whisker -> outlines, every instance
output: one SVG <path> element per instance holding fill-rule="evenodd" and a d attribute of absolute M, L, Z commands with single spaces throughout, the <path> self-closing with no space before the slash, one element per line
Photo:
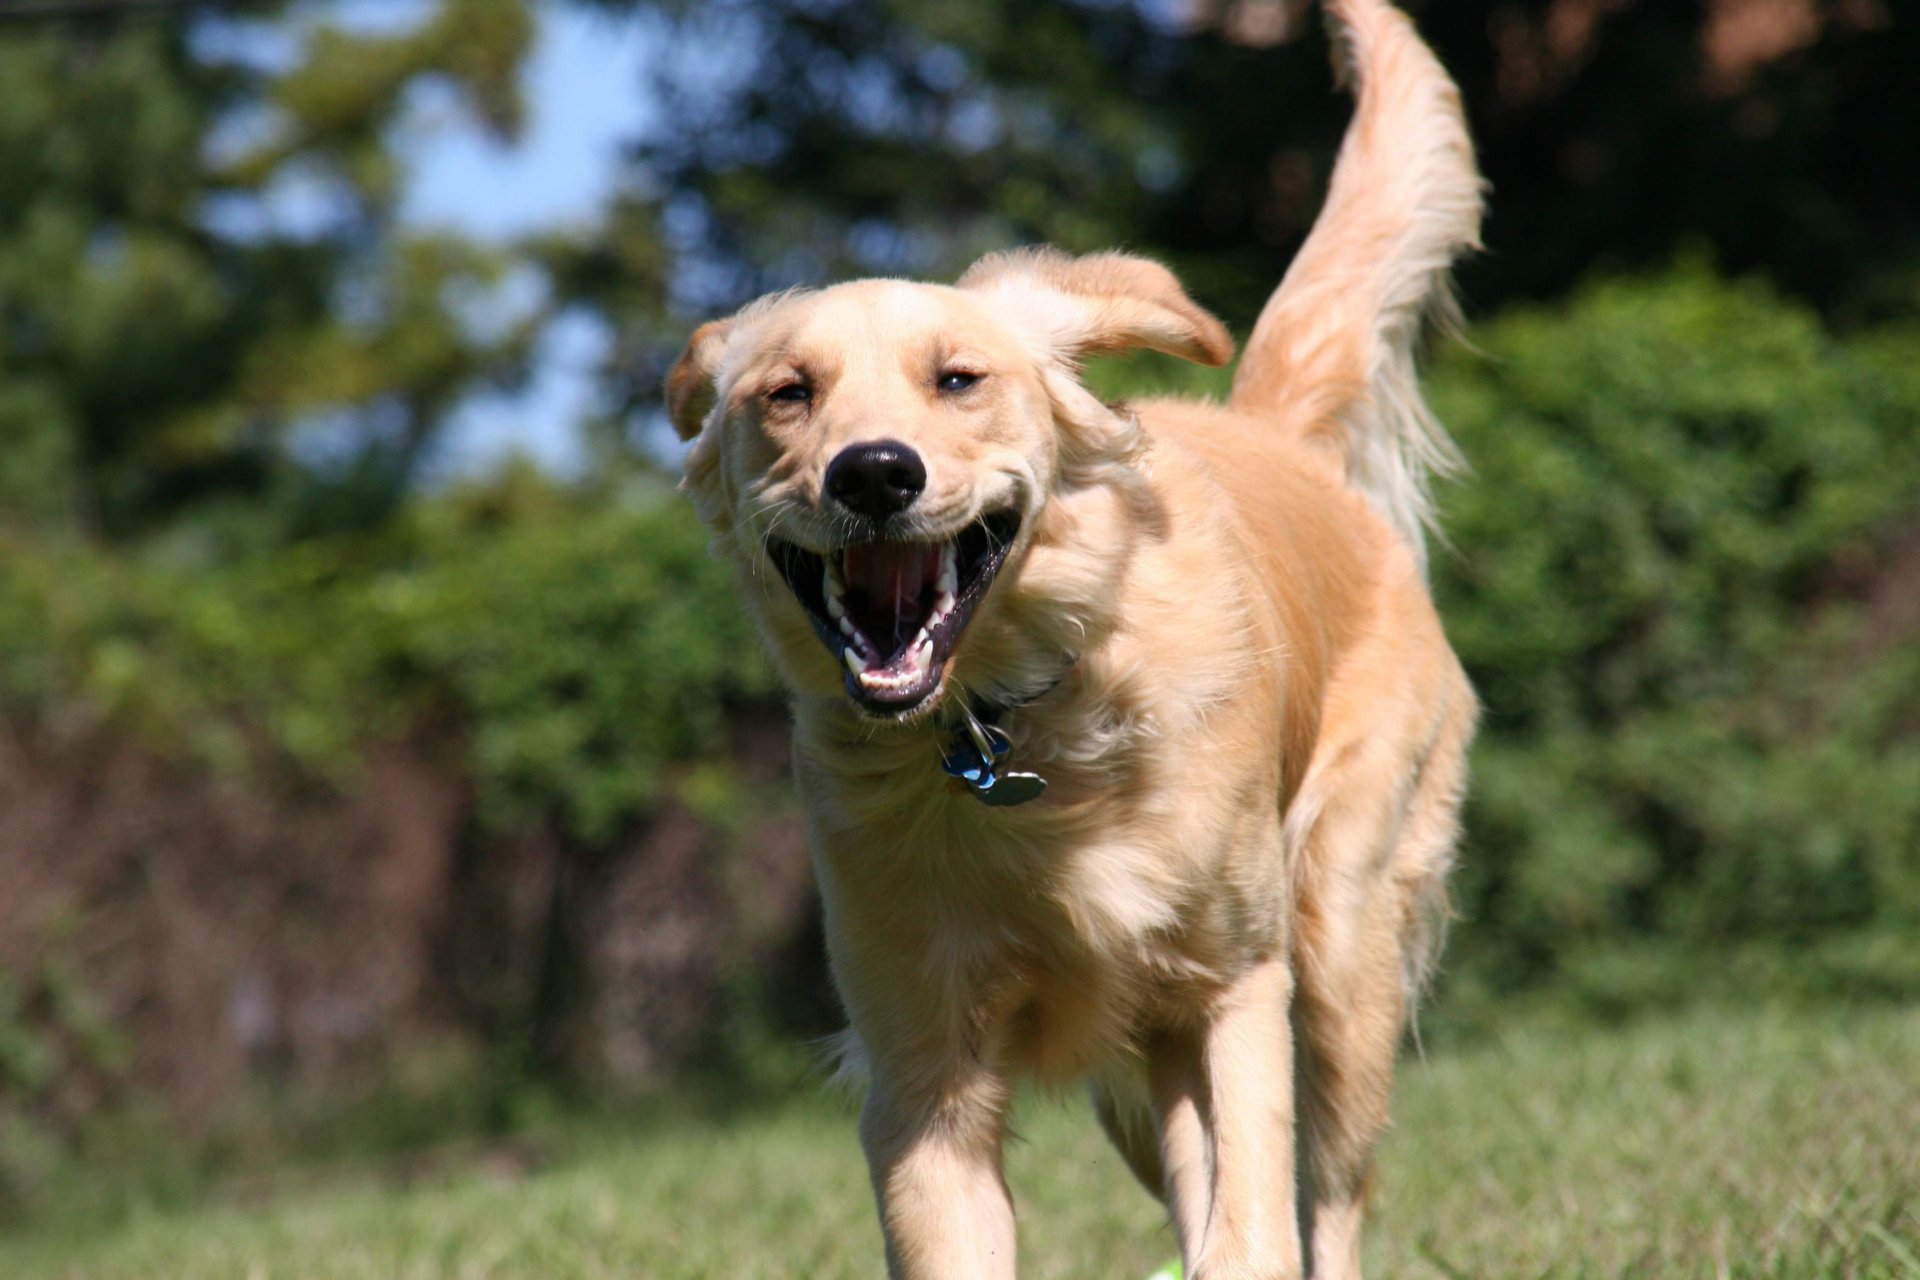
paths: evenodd
<path fill-rule="evenodd" d="M 770 562 L 772 558 L 771 544 L 785 517 L 791 512 L 799 509 L 799 505 L 794 499 L 776 499 L 760 513 L 763 521 L 757 541 L 763 558 Z M 757 575 L 760 570 L 757 560 L 753 566 Z"/>

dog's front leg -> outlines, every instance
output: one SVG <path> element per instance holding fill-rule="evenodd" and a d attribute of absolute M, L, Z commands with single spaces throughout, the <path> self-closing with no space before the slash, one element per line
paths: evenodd
<path fill-rule="evenodd" d="M 1270 960 L 1253 969 L 1220 999 L 1200 1025 L 1158 1036 L 1149 1049 L 1149 1072 L 1161 1127 L 1169 1203 L 1191 1280 L 1299 1280 L 1302 1270 L 1295 1187 L 1295 1130 L 1292 1035 L 1290 1026 L 1291 972 L 1284 960 Z"/>
<path fill-rule="evenodd" d="M 860 1130 L 880 1210 L 892 1280 L 1011 1280 L 1015 1275 L 1015 1229 L 1012 1203 L 1002 1172 L 1001 1153 L 1005 1114 L 1005 1086 L 999 1080 L 983 1079 L 934 1091 L 876 1077 L 863 1109 Z"/>

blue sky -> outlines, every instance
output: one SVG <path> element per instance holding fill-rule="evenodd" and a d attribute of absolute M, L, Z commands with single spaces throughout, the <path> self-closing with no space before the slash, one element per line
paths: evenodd
<path fill-rule="evenodd" d="M 650 124 L 643 72 L 658 39 L 640 19 L 549 1 L 539 4 L 536 44 L 524 71 L 526 125 L 513 144 L 500 143 L 463 111 L 453 93 L 428 89 L 412 100 L 395 139 L 410 168 L 401 216 L 418 227 L 448 227 L 468 236 L 502 241 L 545 229 L 590 225 L 613 192 L 622 170 L 621 145 Z M 484 471 L 517 452 L 564 475 L 586 465 L 578 427 L 591 408 L 595 391 L 591 371 L 608 347 L 608 335 L 597 320 L 570 314 L 549 328 L 529 384 L 520 394 L 479 394 L 455 414 L 432 472 L 440 477 Z M 405 29 L 429 12 L 427 0 L 313 0 L 296 9 L 290 26 L 210 22 L 198 34 L 207 52 L 270 65 L 297 57 L 298 28 L 308 23 L 342 24 L 360 30 Z M 212 213 L 239 229 L 262 218 L 282 228 L 329 218 L 326 188 L 293 176 L 268 196 L 267 207 L 219 207 Z M 233 143 L 241 143 L 261 122 L 243 117 L 233 122 Z"/>
<path fill-rule="evenodd" d="M 631 18 L 560 4 L 542 4 L 537 44 L 525 72 L 528 115 L 523 135 L 510 147 L 496 142 L 448 101 L 425 96 L 402 132 L 402 146 L 413 166 L 402 215 L 418 225 L 449 226 L 478 237 L 505 239 L 537 230 L 589 223 L 614 190 L 621 165 L 620 145 L 649 124 L 642 72 L 654 40 L 646 26 Z M 572 315 L 553 326 L 542 345 L 534 377 L 523 394 L 479 396 L 462 409 L 449 429 L 441 467 L 456 474 L 488 469 L 513 452 L 523 453 L 564 474 L 585 464 L 577 430 L 595 395 L 590 371 L 607 347 L 608 336 L 596 320 Z M 355 0 L 329 10 L 329 17 L 355 22 L 388 23 L 406 6 L 390 0 Z"/>
<path fill-rule="evenodd" d="M 408 126 L 403 144 L 416 168 L 402 213 L 416 223 L 454 226 L 473 235 L 503 239 L 546 227 L 586 223 L 613 190 L 620 160 L 619 145 L 648 124 L 641 79 L 650 42 L 647 29 L 633 19 L 556 3 L 540 7 L 538 41 L 524 76 L 529 113 L 525 135 L 515 145 L 502 147 L 445 102 L 422 107 Z"/>

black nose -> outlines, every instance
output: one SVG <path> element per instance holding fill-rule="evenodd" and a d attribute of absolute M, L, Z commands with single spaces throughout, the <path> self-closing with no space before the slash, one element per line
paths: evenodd
<path fill-rule="evenodd" d="M 924 464 L 917 452 L 902 443 L 885 440 L 851 445 L 838 454 L 828 466 L 825 479 L 828 494 L 846 508 L 874 519 L 883 519 L 908 508 L 925 488 L 927 476 Z"/>

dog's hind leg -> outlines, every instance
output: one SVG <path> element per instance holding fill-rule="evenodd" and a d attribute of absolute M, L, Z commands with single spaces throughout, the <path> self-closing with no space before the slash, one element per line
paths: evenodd
<path fill-rule="evenodd" d="M 1301 1063 L 1299 1078 L 1302 1155 L 1298 1206 L 1314 1280 L 1358 1280 L 1361 1225 L 1371 1182 L 1375 1145 L 1389 1118 L 1393 1069 L 1407 1005 L 1397 935 L 1383 922 L 1361 940 L 1339 974 L 1323 973 L 1300 987 L 1294 1011 Z"/>
<path fill-rule="evenodd" d="M 1132 1173 L 1151 1194 L 1164 1201 L 1167 1195 L 1165 1167 L 1150 1093 L 1135 1064 L 1127 1064 L 1103 1074 L 1091 1082 L 1090 1089 L 1096 1114 L 1104 1131 Z"/>
<path fill-rule="evenodd" d="M 1301 1142 L 1300 1218 L 1314 1280 L 1360 1280 L 1360 1228 L 1372 1177 L 1374 1148 L 1389 1119 L 1393 1070 L 1404 1027 L 1437 940 L 1445 877 L 1457 833 L 1456 819 L 1473 716 L 1471 699 L 1462 698 L 1410 774 L 1404 800 L 1354 787 L 1339 806 L 1322 814 L 1312 836 L 1309 859 L 1314 868 L 1303 890 L 1296 935 L 1298 986 L 1293 1012 L 1297 1040 Z"/>

